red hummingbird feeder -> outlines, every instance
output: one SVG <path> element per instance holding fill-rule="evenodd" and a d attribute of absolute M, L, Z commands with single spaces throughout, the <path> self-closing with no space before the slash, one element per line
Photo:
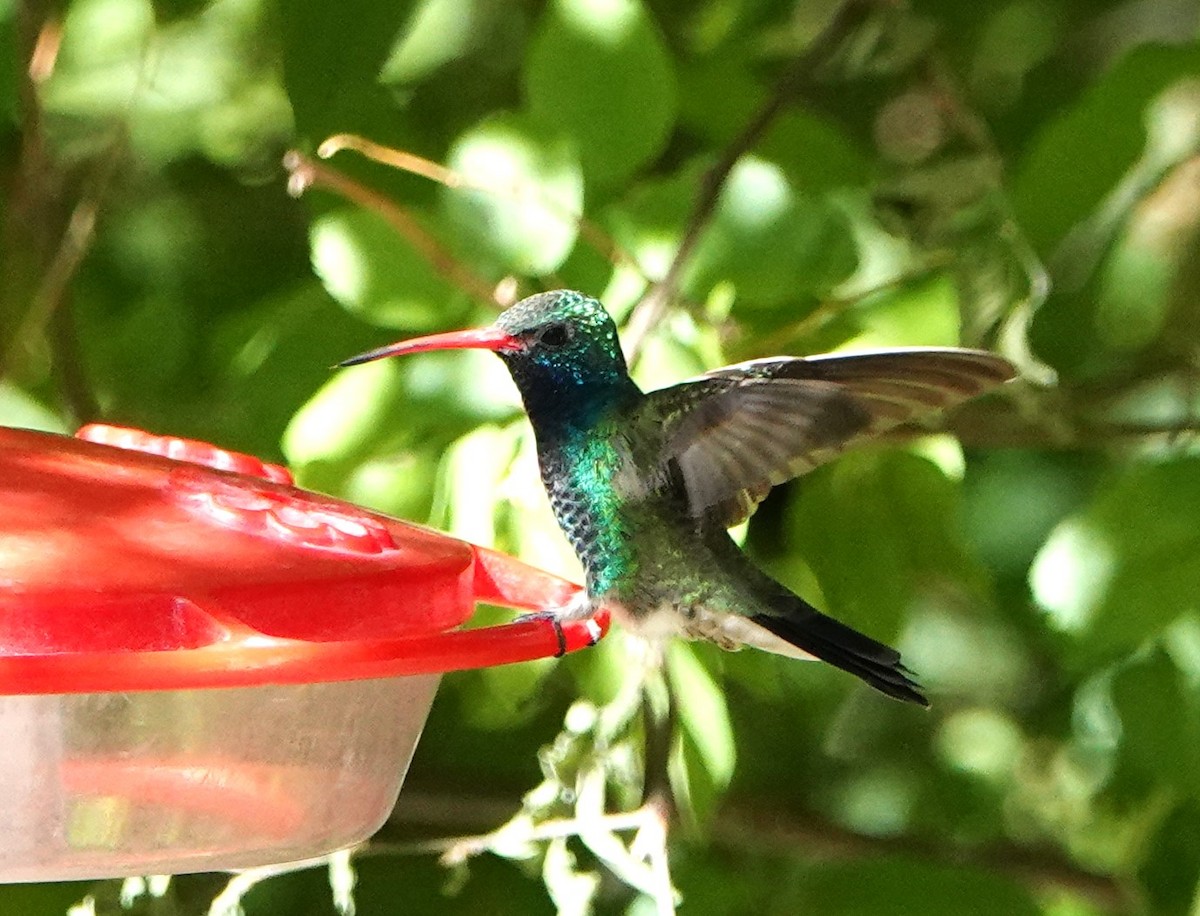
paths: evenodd
<path fill-rule="evenodd" d="M 106 426 L 88 426 L 74 438 L 0 427 L 0 730 L 8 740 L 0 761 L 0 882 L 57 880 L 244 868 L 317 856 L 361 841 L 385 821 L 395 801 L 442 673 L 551 656 L 593 644 L 608 626 L 605 617 L 561 624 L 537 619 L 463 630 L 477 600 L 536 612 L 561 607 L 578 593 L 579 587 L 495 552 L 294 487 L 286 469 L 203 443 Z"/>

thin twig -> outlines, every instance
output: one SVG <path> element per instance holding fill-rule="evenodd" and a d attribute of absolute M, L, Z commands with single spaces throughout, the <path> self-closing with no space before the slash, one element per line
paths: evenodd
<path fill-rule="evenodd" d="M 207 916 L 236 916 L 242 912 L 241 901 L 255 886 L 264 881 L 316 867 L 328 866 L 335 857 L 342 855 L 342 851 L 310 859 L 254 868 L 234 874 L 220 893 L 214 897 L 208 909 Z"/>
<path fill-rule="evenodd" d="M 804 82 L 880 4 L 882 0 L 847 0 L 805 52 L 787 68 L 764 103 L 700 178 L 698 192 L 677 249 L 662 279 L 650 287 L 632 311 L 623 335 L 628 359 L 632 366 L 639 358 L 649 332 L 661 322 L 676 292 L 685 270 L 714 213 L 726 181 L 739 160 L 755 147 Z"/>
<path fill-rule="evenodd" d="M 848 861 L 898 855 L 932 863 L 959 866 L 968 865 L 1006 876 L 1038 890 L 1058 888 L 1084 896 L 1108 909 L 1118 909 L 1126 896 L 1118 879 L 1083 868 L 1053 848 L 1033 848 L 1012 843 L 999 843 L 978 847 L 906 836 L 875 837 L 862 835 L 806 812 L 761 807 L 731 798 L 723 804 L 707 833 L 715 844 L 726 849 L 801 858 L 805 860 Z M 499 807 L 512 804 L 498 798 L 412 792 L 422 800 L 415 810 L 406 806 L 405 800 L 412 790 L 406 788 L 390 824 L 439 825 L 445 822 L 463 823 L 473 816 L 477 823 L 487 822 Z M 445 846 L 417 850 L 417 844 L 371 842 L 355 854 L 377 855 L 442 852 Z M 638 816 L 649 822 L 650 814 L 646 806 L 628 814 L 609 815 L 620 830 L 635 829 Z M 569 829 L 574 819 L 544 822 Z M 445 840 L 428 842 L 441 845 L 453 841 Z M 641 848 L 635 839 L 633 850 Z"/>
<path fill-rule="evenodd" d="M 760 353 L 767 353 L 777 349 L 789 342 L 816 334 L 829 322 L 846 311 L 875 296 L 926 280 L 953 262 L 953 256 L 948 252 L 933 252 L 921 263 L 898 273 L 869 288 L 847 296 L 831 297 L 821 302 L 810 312 L 802 318 L 755 340 L 755 349 Z"/>
<path fill-rule="evenodd" d="M 425 258 L 440 275 L 476 299 L 502 307 L 510 303 L 499 300 L 499 292 L 505 285 L 493 287 L 463 264 L 436 238 L 405 209 L 382 195 L 343 174 L 292 149 L 285 156 L 283 162 L 289 173 L 288 190 L 294 196 L 299 196 L 310 188 L 321 187 L 380 215 Z"/>
<path fill-rule="evenodd" d="M 582 214 L 576 213 L 553 198 L 533 188 L 515 182 L 507 186 L 474 178 L 408 151 L 387 147 L 357 135 L 349 134 L 336 134 L 323 141 L 318 148 L 317 155 L 323 159 L 328 159 L 340 151 L 350 150 L 376 162 L 429 179 L 448 188 L 473 190 L 521 203 L 533 200 L 576 225 L 581 238 L 614 265 L 623 264 L 645 277 L 637 260 L 624 250 L 614 238 L 599 225 Z"/>
<path fill-rule="evenodd" d="M 90 384 L 87 376 L 74 313 L 70 306 L 69 293 L 65 293 L 62 305 L 53 311 L 47 329 L 51 348 L 54 356 L 52 370 L 57 380 L 57 386 L 69 415 L 70 425 L 77 427 L 99 420 L 101 416 L 100 404 Z"/>
<path fill-rule="evenodd" d="M 67 308 L 71 285 L 94 240 L 98 215 L 124 155 L 126 136 L 120 128 L 101 161 L 93 169 L 85 189 L 63 224 L 54 215 L 65 213 L 63 181 L 57 164 L 51 160 L 44 131 L 40 86 L 53 75 L 62 38 L 62 23 L 55 3 L 25 3 L 20 7 L 23 30 L 27 30 L 25 51 L 28 62 L 19 87 L 22 110 L 21 186 L 15 194 L 5 232 L 6 247 L 29 245 L 40 275 L 24 312 L 11 329 L 13 335 L 0 348 L 0 378 L 15 365 L 21 347 L 47 330 L 63 399 L 77 422 L 96 418 L 98 407 L 82 370 L 73 321 Z M 125 107 L 129 115 L 147 76 L 147 56 L 142 56 L 135 85 Z"/>
<path fill-rule="evenodd" d="M 877 837 L 857 833 L 816 816 L 780 816 L 778 811 L 727 804 L 714 824 L 711 836 L 715 844 L 729 849 L 799 857 L 809 864 L 815 860 L 840 861 L 899 855 L 957 867 L 972 866 L 1005 875 L 1037 891 L 1067 890 L 1106 910 L 1124 911 L 1131 902 L 1121 883 L 1112 876 L 1092 872 L 1067 859 L 1058 850 L 1020 846 L 1007 843 L 976 847 L 953 846 L 907 836 Z"/>
<path fill-rule="evenodd" d="M 646 809 L 639 808 L 633 811 L 583 818 L 578 817 L 554 819 L 531 825 L 528 829 L 516 829 L 508 825 L 486 834 L 428 841 L 426 851 L 439 851 L 444 864 L 456 864 L 488 851 L 499 841 L 509 842 L 515 839 L 530 843 L 543 842 L 553 839 L 574 837 L 586 832 L 599 829 L 614 833 L 642 829 L 648 813 Z"/>
<path fill-rule="evenodd" d="M 87 252 L 94 235 L 100 200 L 90 195 L 79 202 L 74 209 L 52 259 L 44 272 L 30 305 L 8 348 L 0 365 L 0 373 L 6 367 L 13 365 L 17 349 L 28 339 L 42 330 L 63 301 L 71 281 Z"/>
<path fill-rule="evenodd" d="M 14 364 L 18 349 L 22 343 L 41 333 L 64 306 L 72 283 L 94 241 L 98 216 L 125 152 L 125 137 L 123 132 L 115 138 L 91 178 L 88 189 L 73 208 L 53 255 L 43 271 L 28 308 L 7 349 L 0 357 L 0 377 Z M 66 391 L 65 395 L 75 413 L 89 414 L 87 403 L 95 403 L 89 393 Z M 75 377 L 75 384 L 83 384 L 75 366 L 68 370 L 68 377 Z M 67 347 L 60 355 L 68 359 L 76 359 L 73 348 Z M 52 338 L 52 343 L 64 342 L 60 336 Z"/>
<path fill-rule="evenodd" d="M 674 887 L 670 871 L 668 844 L 668 833 L 673 817 L 674 803 L 660 795 L 643 804 L 643 808 L 655 816 L 648 817 L 629 848 L 634 857 L 644 858 L 648 865 L 653 879 L 653 896 L 657 909 L 657 916 L 674 916 L 678 894 Z"/>
<path fill-rule="evenodd" d="M 30 277 L 41 273 L 65 215 L 62 201 L 61 179 L 48 154 L 39 87 L 52 71 L 61 34 L 61 25 L 53 0 L 27 0 L 16 7 L 16 29 L 19 59 L 30 62 L 17 81 L 21 142 L 16 175 L 7 204 L 3 226 L 4 286 L 0 303 L 0 379 L 10 368 L 9 357 L 20 337 L 18 329 L 23 321 L 22 307 L 27 309 Z"/>
<path fill-rule="evenodd" d="M 675 803 L 670 780 L 669 763 L 676 730 L 678 705 L 671 680 L 667 674 L 668 654 L 659 647 L 648 647 L 647 658 L 642 676 L 642 712 L 644 735 L 644 768 L 643 805 L 660 807 L 668 819 L 674 813 Z"/>
<path fill-rule="evenodd" d="M 1030 419 L 1013 409 L 999 405 L 994 400 L 963 405 L 934 429 L 952 433 L 968 448 L 990 449 L 1011 448 L 1068 449 L 1114 447 L 1144 440 L 1163 439 L 1170 445 L 1187 435 L 1200 433 L 1200 420 L 1190 418 L 1164 423 L 1104 422 L 1077 420 L 1061 416 L 1051 419 L 1049 414 L 1039 413 Z M 931 430 L 901 427 L 882 437 L 881 441 L 910 439 L 916 435 L 927 434 Z"/>

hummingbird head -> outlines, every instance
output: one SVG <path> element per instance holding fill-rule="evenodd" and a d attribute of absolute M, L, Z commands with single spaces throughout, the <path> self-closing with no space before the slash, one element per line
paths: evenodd
<path fill-rule="evenodd" d="M 601 388 L 627 379 L 628 374 L 613 320 L 598 301 L 573 291 L 554 291 L 528 297 L 509 308 L 498 317 L 494 326 L 511 336 L 513 343 L 498 350 L 523 393 L 528 386 L 545 390 L 568 390 L 572 388 Z"/>
<path fill-rule="evenodd" d="M 452 332 L 395 343 L 345 360 L 338 366 L 350 366 L 381 358 L 431 350 L 464 348 L 487 349 L 496 352 L 506 364 L 531 416 L 575 414 L 628 392 L 632 387 L 613 320 L 598 301 L 575 291 L 551 291 L 527 297 L 504 311 L 491 326 L 475 330 Z"/>

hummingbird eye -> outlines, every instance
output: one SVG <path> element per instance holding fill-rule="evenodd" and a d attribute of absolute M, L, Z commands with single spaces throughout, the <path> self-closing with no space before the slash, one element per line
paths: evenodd
<path fill-rule="evenodd" d="M 551 348 L 558 348 L 567 344 L 573 336 L 573 329 L 569 324 L 562 322 L 555 322 L 542 329 L 537 336 L 538 343 Z"/>

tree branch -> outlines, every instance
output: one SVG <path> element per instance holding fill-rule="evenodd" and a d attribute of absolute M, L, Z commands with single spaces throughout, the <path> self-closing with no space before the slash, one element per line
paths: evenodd
<path fill-rule="evenodd" d="M 910 837 L 875 837 L 863 835 L 809 814 L 781 816 L 776 809 L 769 811 L 745 805 L 727 804 L 714 824 L 711 836 L 714 843 L 725 848 L 799 857 L 808 860 L 840 861 L 900 855 L 953 866 L 968 865 L 1005 876 L 1039 892 L 1056 889 L 1069 891 L 1108 911 L 1124 911 L 1133 903 L 1122 886 L 1114 877 L 1085 870 L 1054 849 L 1023 847 L 1008 842 L 977 847 L 952 846 Z"/>
<path fill-rule="evenodd" d="M 846 0 L 808 49 L 785 70 L 767 99 L 733 140 L 701 177 L 696 199 L 687 221 L 677 250 L 662 279 L 650 287 L 632 311 L 623 335 L 630 365 L 637 361 L 650 331 L 660 323 L 676 293 L 684 271 L 713 215 L 726 181 L 738 161 L 756 146 L 799 88 L 866 19 L 884 0 Z"/>
<path fill-rule="evenodd" d="M 1084 448 L 1101 448 L 1127 444 L 1132 441 L 1159 438 L 1170 440 L 1200 432 L 1200 418 L 1186 418 L 1164 423 L 1110 422 L 1075 417 L 1063 410 L 1041 409 L 1019 410 L 1004 398 L 988 398 L 963 405 L 931 426 L 908 425 L 895 428 L 879 440 L 906 440 L 933 432 L 953 433 L 967 448 L 991 449 L 1006 448 L 1033 448 L 1062 450 Z"/>
<path fill-rule="evenodd" d="M 373 161 L 426 178 L 451 189 L 469 189 L 523 203 L 533 198 L 565 219 L 575 224 L 582 239 L 614 265 L 624 263 L 641 274 L 641 268 L 636 259 L 630 255 L 599 225 L 582 214 L 574 212 L 554 199 L 531 188 L 515 183 L 506 187 L 484 182 L 405 150 L 390 148 L 353 134 L 337 134 L 322 141 L 316 155 L 325 160 L 344 150 L 353 151 Z"/>
<path fill-rule="evenodd" d="M 21 349 L 45 332 L 54 357 L 53 368 L 63 402 L 77 423 L 96 418 L 99 409 L 83 370 L 74 323 L 69 308 L 71 286 L 94 241 L 97 219 L 125 150 L 125 135 L 119 127 L 108 149 L 94 165 L 73 205 L 61 170 L 47 146 L 39 87 L 53 74 L 62 37 L 61 5 L 54 0 L 21 3 L 18 16 L 22 59 L 27 63 L 18 85 L 22 123 L 18 182 L 11 195 L 3 229 L 5 267 L 0 318 L 8 311 L 13 315 L 9 325 L 0 319 L 0 378 L 8 374 L 18 362 Z M 131 108 L 144 76 L 143 67 L 128 103 Z"/>
<path fill-rule="evenodd" d="M 289 173 L 288 190 L 295 197 L 314 187 L 321 187 L 378 214 L 417 250 L 441 276 L 479 301 L 503 307 L 511 303 L 500 300 L 501 291 L 509 287 L 505 284 L 493 287 L 463 264 L 436 238 L 405 209 L 382 195 L 324 164 L 314 161 L 294 149 L 285 155 L 283 163 Z"/>

